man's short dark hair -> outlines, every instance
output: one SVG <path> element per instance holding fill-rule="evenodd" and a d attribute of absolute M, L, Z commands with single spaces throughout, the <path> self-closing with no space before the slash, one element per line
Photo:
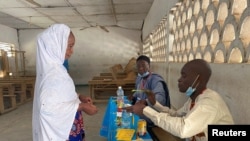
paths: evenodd
<path fill-rule="evenodd" d="M 140 55 L 137 59 L 136 61 L 143 60 L 149 63 L 147 64 L 150 64 L 150 58 L 144 55 Z"/>

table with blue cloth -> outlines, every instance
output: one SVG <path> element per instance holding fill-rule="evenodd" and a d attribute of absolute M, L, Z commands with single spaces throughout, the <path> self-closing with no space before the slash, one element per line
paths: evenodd
<path fill-rule="evenodd" d="M 116 136 L 117 130 L 118 128 L 116 123 L 117 117 L 117 101 L 116 103 L 117 97 L 110 97 L 107 108 L 106 109 L 103 119 L 102 124 L 100 131 L 100 136 L 106 137 L 108 141 L 117 141 Z M 131 124 L 131 129 L 134 129 L 135 131 L 134 135 L 133 136 L 132 141 L 136 141 L 137 135 L 136 137 L 137 125 L 139 118 L 137 115 L 133 114 L 132 113 Z M 152 141 L 152 140 L 149 134 L 147 133 L 143 136 L 138 136 L 144 141 Z M 127 98 L 126 96 L 125 99 Z"/>

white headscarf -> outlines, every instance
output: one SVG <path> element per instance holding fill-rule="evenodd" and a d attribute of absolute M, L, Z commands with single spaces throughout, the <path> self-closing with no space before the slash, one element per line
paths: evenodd
<path fill-rule="evenodd" d="M 43 32 L 38 35 L 37 43 L 36 72 L 36 77 L 35 92 L 33 104 L 33 115 L 32 119 L 33 133 L 33 141 L 64 141 L 68 139 L 71 127 L 72 127 L 74 119 L 76 113 L 80 102 L 75 91 L 75 87 L 73 81 L 67 72 L 66 68 L 63 65 L 64 60 L 67 47 L 68 39 L 70 32 L 70 28 L 63 24 L 54 24 Z"/>

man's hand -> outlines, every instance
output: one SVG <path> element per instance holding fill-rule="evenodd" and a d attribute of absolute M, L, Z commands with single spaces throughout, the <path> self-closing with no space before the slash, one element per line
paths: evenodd
<path fill-rule="evenodd" d="M 140 100 L 136 103 L 138 103 L 138 102 L 147 106 L 147 102 L 144 98 L 144 100 Z"/>
<path fill-rule="evenodd" d="M 136 104 L 132 106 L 132 112 L 135 114 L 139 115 L 143 115 L 143 109 L 147 106 L 145 104 L 138 102 Z"/>
<path fill-rule="evenodd" d="M 133 106 L 129 106 L 128 107 L 124 107 L 122 108 L 128 112 L 133 112 Z"/>
<path fill-rule="evenodd" d="M 155 95 L 151 90 L 145 89 L 144 92 L 145 93 L 147 94 L 148 101 L 152 104 L 150 105 L 155 105 L 156 102 Z"/>

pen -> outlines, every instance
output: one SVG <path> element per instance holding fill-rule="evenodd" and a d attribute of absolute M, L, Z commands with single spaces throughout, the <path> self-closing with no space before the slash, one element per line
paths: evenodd
<path fill-rule="evenodd" d="M 132 92 L 142 92 L 145 91 L 140 89 L 136 90 L 138 89 L 133 89 Z"/>
<path fill-rule="evenodd" d="M 132 124 L 134 128 L 134 115 L 133 113 L 132 120 Z"/>

